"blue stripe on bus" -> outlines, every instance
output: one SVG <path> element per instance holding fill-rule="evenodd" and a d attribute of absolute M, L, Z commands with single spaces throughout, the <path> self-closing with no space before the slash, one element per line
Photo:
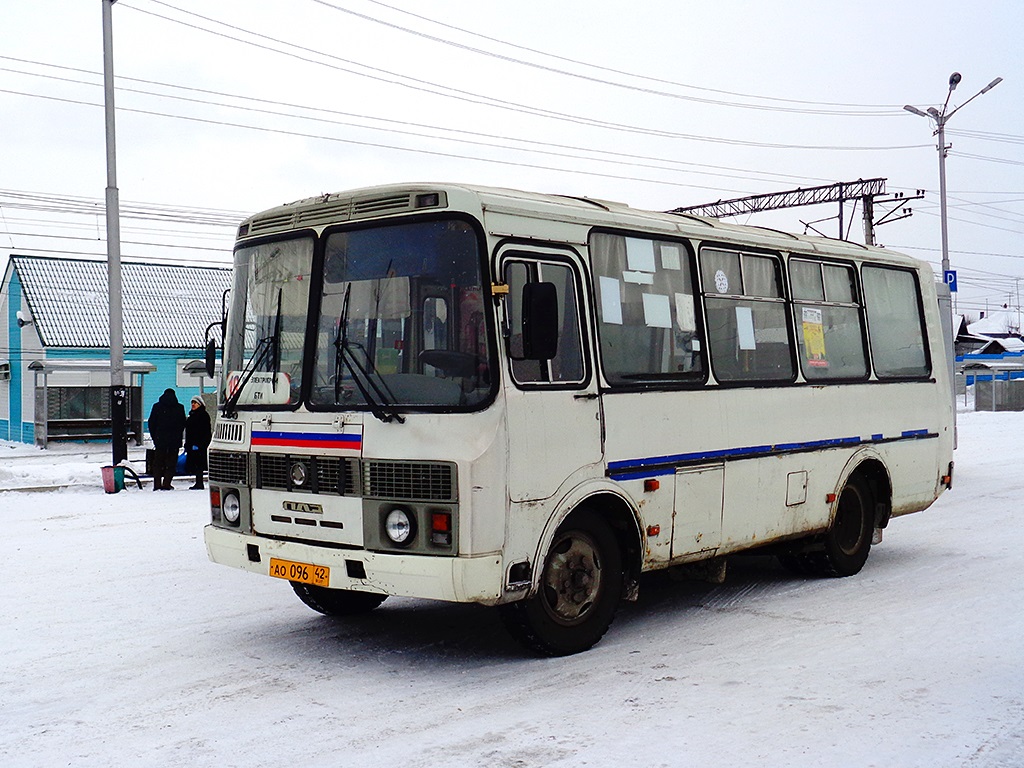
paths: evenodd
<path fill-rule="evenodd" d="M 872 434 L 870 438 L 854 436 L 811 441 L 745 447 L 615 461 L 608 463 L 607 474 L 613 480 L 625 480 L 655 477 L 674 474 L 678 467 L 718 460 L 735 460 L 772 455 L 778 455 L 839 447 L 906 440 L 938 437 L 938 433 L 930 432 L 926 429 L 902 431 L 900 436 L 887 438 L 881 433 Z"/>

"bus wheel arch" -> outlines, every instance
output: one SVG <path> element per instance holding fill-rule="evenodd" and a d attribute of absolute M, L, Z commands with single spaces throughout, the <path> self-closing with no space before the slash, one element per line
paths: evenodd
<path fill-rule="evenodd" d="M 861 457 L 847 465 L 853 469 L 845 472 L 832 501 L 833 507 L 829 527 L 825 532 L 780 555 L 780 560 L 786 568 L 798 574 L 831 577 L 851 576 L 860 572 L 870 553 L 874 529 L 886 526 L 891 512 L 891 483 L 884 465 L 876 456 Z"/>
<path fill-rule="evenodd" d="M 874 456 L 863 460 L 857 464 L 850 476 L 857 476 L 863 479 L 871 493 L 874 505 L 873 516 L 874 528 L 883 528 L 887 527 L 892 511 L 892 488 L 890 476 L 883 462 Z"/>
<path fill-rule="evenodd" d="M 642 538 L 639 518 L 636 512 L 624 498 L 609 492 L 599 492 L 588 497 L 574 508 L 572 514 L 580 513 L 594 514 L 602 518 L 610 527 L 618 543 L 621 555 L 623 578 L 623 598 L 632 601 L 637 599 L 640 575 L 642 570 L 644 545 Z"/>
<path fill-rule="evenodd" d="M 562 656 L 587 650 L 600 640 L 611 624 L 620 600 L 632 591 L 635 595 L 639 569 L 636 563 L 640 549 L 635 519 L 627 505 L 613 494 L 596 494 L 571 507 L 571 511 L 552 519 L 553 532 L 544 538 L 544 544 L 537 558 L 533 588 L 526 599 L 498 606 L 507 630 L 522 644 L 541 655 Z"/>

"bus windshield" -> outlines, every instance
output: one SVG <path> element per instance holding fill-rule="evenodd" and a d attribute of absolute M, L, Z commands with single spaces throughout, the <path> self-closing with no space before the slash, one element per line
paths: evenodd
<path fill-rule="evenodd" d="M 385 422 L 397 417 L 398 408 L 473 409 L 490 398 L 492 345 L 488 342 L 479 242 L 473 229 L 466 221 L 451 219 L 398 224 L 331 233 L 325 243 L 322 293 L 315 346 L 311 406 L 331 409 L 366 408 Z"/>
<path fill-rule="evenodd" d="M 314 238 L 304 237 L 239 248 L 235 253 L 234 285 L 232 290 L 234 307 L 225 339 L 225 403 L 229 412 L 235 406 L 297 405 L 300 397 L 304 331 L 306 327 Z"/>

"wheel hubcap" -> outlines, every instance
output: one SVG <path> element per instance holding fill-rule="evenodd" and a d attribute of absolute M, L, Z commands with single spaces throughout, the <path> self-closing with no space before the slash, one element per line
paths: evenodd
<path fill-rule="evenodd" d="M 601 567 L 596 544 L 587 536 L 579 532 L 568 532 L 556 540 L 546 565 L 542 590 L 544 598 L 543 603 L 550 616 L 561 624 L 572 624 L 583 620 L 595 603 L 601 588 Z"/>

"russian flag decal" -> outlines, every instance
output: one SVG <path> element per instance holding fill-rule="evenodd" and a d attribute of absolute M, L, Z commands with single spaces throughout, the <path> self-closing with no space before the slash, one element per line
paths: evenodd
<path fill-rule="evenodd" d="M 301 432 L 267 431 L 259 431 L 253 430 L 251 442 L 253 446 L 316 449 L 338 449 L 360 453 L 362 446 L 362 435 L 358 433 L 323 433 Z"/>

